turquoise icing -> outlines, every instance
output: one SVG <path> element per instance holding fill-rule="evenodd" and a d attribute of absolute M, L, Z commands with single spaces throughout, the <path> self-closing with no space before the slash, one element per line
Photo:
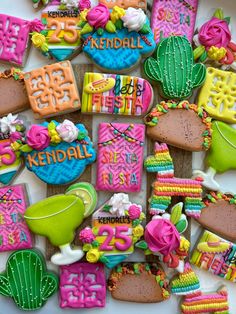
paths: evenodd
<path fill-rule="evenodd" d="M 114 268 L 116 266 L 123 261 L 129 256 L 127 255 L 109 255 L 111 256 L 106 256 L 106 259 L 108 259 L 108 262 L 105 263 L 105 266 L 110 269 Z"/>
<path fill-rule="evenodd" d="M 134 31 L 129 32 L 127 28 L 124 28 L 120 30 L 116 30 L 116 33 L 109 33 L 105 29 L 103 35 L 99 35 L 95 32 L 89 33 L 81 36 L 85 41 L 83 46 L 83 50 L 87 55 L 90 58 L 101 68 L 116 72 L 126 70 L 131 67 L 138 63 L 141 57 L 150 55 L 155 51 L 156 45 L 153 34 L 151 28 L 149 34 L 142 34 L 142 36 L 145 36 L 150 44 L 151 45 L 146 44 L 139 33 Z M 93 47 L 91 50 L 91 38 L 99 43 L 100 38 L 106 38 L 110 40 L 114 38 L 119 38 L 121 41 L 125 38 L 133 38 L 134 45 L 137 45 L 138 41 L 138 38 L 140 38 L 140 45 L 144 48 L 126 48 L 128 47 L 115 49 L 110 47 L 106 48 L 106 43 L 103 44 L 104 50 Z M 150 24 L 147 18 L 147 24 L 150 28 Z"/>
<path fill-rule="evenodd" d="M 63 61 L 68 59 L 75 51 L 75 49 L 53 49 L 51 47 L 49 51 L 52 56 L 58 61 Z"/>
<path fill-rule="evenodd" d="M 9 184 L 12 180 L 16 174 L 17 172 L 18 171 L 14 171 L 6 173 L 0 175 L 0 182 L 5 185 Z"/>
<path fill-rule="evenodd" d="M 30 166 L 27 156 L 28 154 L 32 156 L 30 157 L 37 155 L 39 151 L 34 150 L 29 153 L 24 153 L 25 160 L 26 166 L 29 170 L 36 174 L 41 180 L 49 184 L 53 184 L 55 185 L 60 184 L 64 184 L 72 182 L 80 176 L 84 171 L 87 165 L 88 165 L 95 161 L 96 157 L 96 152 L 92 145 L 90 139 L 87 135 L 82 142 L 77 141 L 72 143 L 62 142 L 54 146 L 50 145 L 45 149 L 39 152 L 49 152 L 61 150 L 66 152 L 69 147 L 79 147 L 83 156 L 84 156 L 83 147 L 82 149 L 83 142 L 87 142 L 86 147 L 87 154 L 91 154 L 91 157 L 86 158 L 82 159 L 71 158 L 70 161 L 67 156 L 64 161 L 54 163 L 52 158 L 50 156 L 50 164 L 46 163 L 46 155 L 42 161 L 47 164 L 43 166 L 33 164 Z M 86 129 L 83 124 L 77 124 L 76 127 L 80 130 L 78 131 L 86 132 Z M 47 126 L 49 122 L 45 122 L 40 125 Z M 38 162 L 38 157 L 33 159 Z M 59 124 L 55 120 L 54 123 Z"/>

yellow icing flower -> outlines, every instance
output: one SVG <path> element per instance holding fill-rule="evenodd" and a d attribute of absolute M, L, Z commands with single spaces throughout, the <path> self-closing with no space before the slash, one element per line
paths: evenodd
<path fill-rule="evenodd" d="M 218 61 L 222 59 L 226 54 L 226 49 L 224 47 L 218 48 L 214 46 L 211 46 L 209 50 L 208 51 L 208 57 L 213 60 Z"/>
<path fill-rule="evenodd" d="M 58 144 L 62 141 L 57 131 L 55 130 L 57 129 L 50 129 L 48 130 L 52 145 L 53 144 Z"/>
<path fill-rule="evenodd" d="M 180 245 L 179 250 L 182 251 L 188 252 L 190 247 L 190 243 L 185 237 L 181 237 L 180 240 Z"/>
<path fill-rule="evenodd" d="M 144 233 L 144 228 L 140 225 L 136 226 L 133 230 L 132 235 L 133 233 L 134 237 L 136 237 L 140 238 Z"/>
<path fill-rule="evenodd" d="M 13 142 L 12 144 L 11 142 L 11 147 L 13 151 L 16 151 L 20 149 L 21 146 L 22 145 L 17 142 Z"/>
<path fill-rule="evenodd" d="M 35 32 L 33 32 L 31 39 L 33 44 L 36 48 L 40 48 L 45 44 L 46 40 L 45 36 L 39 33 Z"/>
<path fill-rule="evenodd" d="M 111 20 L 114 25 L 117 21 L 117 20 L 121 19 L 121 16 L 122 18 L 125 14 L 126 13 L 124 9 L 117 6 L 114 6 L 114 7 L 110 15 Z"/>
<path fill-rule="evenodd" d="M 99 260 L 101 253 L 96 249 L 93 249 L 89 250 L 86 254 L 86 258 L 89 263 L 95 263 Z"/>
<path fill-rule="evenodd" d="M 80 14 L 80 18 L 82 22 L 86 22 L 87 20 L 87 15 L 89 11 L 89 9 L 87 9 L 83 10 Z"/>

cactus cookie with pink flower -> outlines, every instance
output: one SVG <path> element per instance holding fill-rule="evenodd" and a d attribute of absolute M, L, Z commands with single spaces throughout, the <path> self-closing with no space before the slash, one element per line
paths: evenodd
<path fill-rule="evenodd" d="M 96 153 L 88 136 L 88 133 L 83 124 L 75 124 L 69 120 L 64 120 L 61 124 L 55 121 L 47 122 L 37 125 L 32 125 L 26 133 L 26 144 L 20 145 L 20 149 L 24 154 L 26 166 L 29 170 L 33 172 L 43 181 L 49 184 L 66 184 L 72 182 L 80 176 L 88 165 L 95 161 L 96 157 Z"/>
<path fill-rule="evenodd" d="M 83 50 L 88 57 L 100 68 L 109 72 L 124 73 L 138 64 L 141 58 L 152 54 L 156 47 L 153 34 L 150 27 L 149 21 L 143 10 L 130 7 L 126 10 L 115 5 L 110 12 L 107 6 L 103 4 L 100 4 L 87 11 L 87 15 L 82 12 L 82 17 L 85 21 L 79 25 L 82 25 L 81 36 L 84 41 L 83 46 Z"/>

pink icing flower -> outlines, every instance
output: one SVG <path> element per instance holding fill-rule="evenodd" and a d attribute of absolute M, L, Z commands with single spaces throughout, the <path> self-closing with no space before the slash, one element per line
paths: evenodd
<path fill-rule="evenodd" d="M 174 251 L 174 250 L 179 248 L 180 244 L 180 236 L 177 230 L 173 224 L 168 220 L 164 219 L 154 219 L 146 225 L 144 237 L 146 242 L 147 242 L 149 248 L 153 253 L 158 252 L 164 256 L 169 254 Z"/>
<path fill-rule="evenodd" d="M 200 44 L 201 44 L 206 47 L 207 51 L 212 45 L 218 48 L 224 47 L 225 49 L 231 40 L 231 36 L 229 28 L 227 22 L 223 20 L 213 17 L 211 20 L 202 25 L 202 27 L 200 28 L 198 36 Z"/>
<path fill-rule="evenodd" d="M 32 125 L 30 129 L 28 131 L 26 135 L 27 143 L 29 146 L 36 150 L 42 150 L 49 146 L 50 142 L 50 138 L 48 133 L 48 129 L 46 127 L 38 125 Z"/>
<path fill-rule="evenodd" d="M 11 142 L 15 142 L 15 141 L 23 139 L 22 138 L 22 137 L 21 133 L 20 133 L 16 131 L 12 133 L 11 132 L 10 138 Z"/>
<path fill-rule="evenodd" d="M 84 243 L 91 243 L 95 240 L 95 236 L 93 235 L 92 230 L 91 228 L 86 228 L 82 230 L 81 231 L 79 235 L 79 239 Z"/>
<path fill-rule="evenodd" d="M 34 20 L 30 22 L 30 28 L 32 32 L 40 32 L 45 29 L 45 27 L 40 20 L 36 18 L 35 20 L 34 18 Z"/>
<path fill-rule="evenodd" d="M 108 9 L 105 5 L 101 4 L 99 4 L 90 10 L 87 15 L 87 20 L 90 25 L 97 29 L 100 28 L 105 28 L 105 26 L 107 23 L 109 19 L 110 14 Z"/>
<path fill-rule="evenodd" d="M 91 1 L 89 0 L 80 0 L 79 5 L 79 10 L 82 11 L 86 9 L 89 9 L 91 6 Z"/>
<path fill-rule="evenodd" d="M 140 206 L 136 205 L 137 204 L 133 204 L 129 207 L 128 211 L 130 219 L 133 220 L 138 219 L 140 216 L 141 210 Z"/>

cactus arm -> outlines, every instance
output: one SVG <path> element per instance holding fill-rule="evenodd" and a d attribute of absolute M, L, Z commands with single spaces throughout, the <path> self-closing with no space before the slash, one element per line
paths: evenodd
<path fill-rule="evenodd" d="M 48 274 L 44 274 L 42 280 L 41 292 L 42 300 L 46 301 L 49 297 L 55 293 L 58 288 L 58 280 L 56 276 L 52 273 L 46 273 Z"/>
<path fill-rule="evenodd" d="M 201 64 L 202 63 L 198 63 L 193 65 L 192 76 L 193 88 L 202 85 L 205 80 L 206 76 L 206 69 L 205 65 Z"/>
<path fill-rule="evenodd" d="M 158 62 L 153 58 L 149 58 L 145 61 L 144 65 L 144 69 L 147 76 L 152 80 L 162 82 L 162 77 L 160 67 Z"/>
<path fill-rule="evenodd" d="M 8 280 L 4 275 L 0 275 L 0 294 L 5 296 L 9 296 L 8 297 L 12 296 L 11 290 Z"/>

